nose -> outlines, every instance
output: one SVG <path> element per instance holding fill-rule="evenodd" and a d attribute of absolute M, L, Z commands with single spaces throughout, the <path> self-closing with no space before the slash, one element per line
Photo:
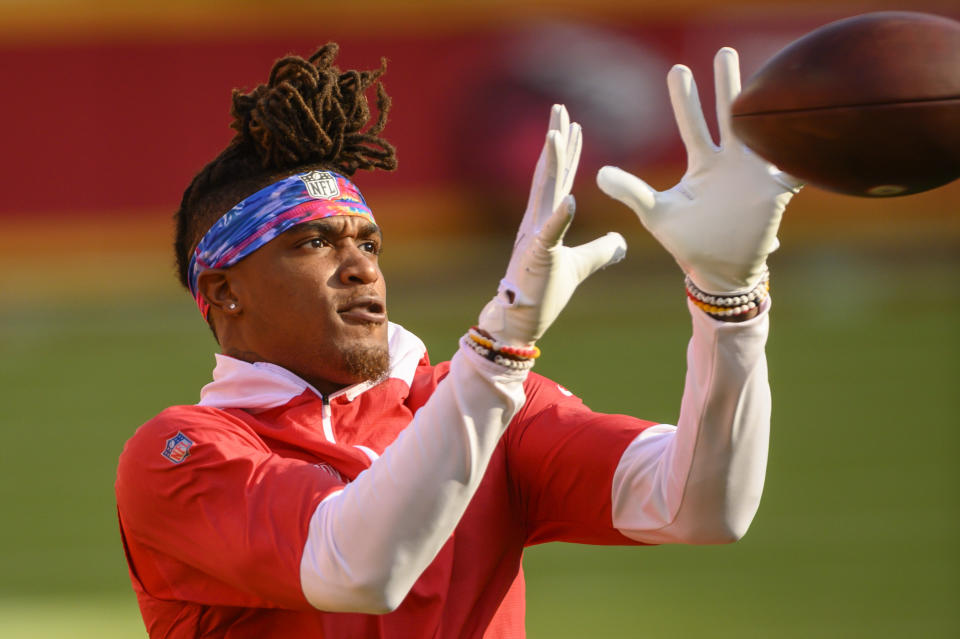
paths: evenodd
<path fill-rule="evenodd" d="M 376 282 L 380 276 L 379 269 L 374 256 L 361 250 L 355 246 L 351 246 L 345 249 L 339 272 L 339 276 L 342 283 L 346 285 L 369 284 Z"/>

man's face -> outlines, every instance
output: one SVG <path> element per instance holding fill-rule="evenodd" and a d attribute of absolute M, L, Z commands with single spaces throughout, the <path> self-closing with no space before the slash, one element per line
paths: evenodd
<path fill-rule="evenodd" d="M 237 346 L 224 344 L 224 353 L 251 361 L 267 361 L 287 368 L 326 393 L 347 385 L 383 376 L 388 366 L 387 339 L 386 286 L 377 261 L 383 239 L 378 227 L 361 217 L 335 216 L 302 224 L 290 229 L 229 269 L 229 282 L 241 310 L 236 323 L 238 340 L 229 340 Z"/>

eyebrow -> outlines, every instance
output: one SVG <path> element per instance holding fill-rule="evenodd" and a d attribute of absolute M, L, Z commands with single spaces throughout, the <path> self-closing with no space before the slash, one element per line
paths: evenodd
<path fill-rule="evenodd" d="M 338 236 L 342 235 L 339 230 L 335 229 L 329 222 L 322 220 L 313 220 L 299 224 L 291 228 L 290 231 L 297 233 L 312 231 L 318 232 L 327 236 Z M 367 222 L 358 229 L 357 234 L 357 238 L 364 239 L 373 236 L 377 236 L 382 240 L 382 232 L 379 227 L 375 224 Z"/>

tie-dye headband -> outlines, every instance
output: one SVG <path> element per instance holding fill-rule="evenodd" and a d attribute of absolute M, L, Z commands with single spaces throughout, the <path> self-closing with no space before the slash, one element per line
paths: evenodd
<path fill-rule="evenodd" d="M 311 171 L 306 173 L 296 174 L 274 183 L 246 198 L 231 209 L 213 225 L 200 241 L 191 257 L 188 270 L 189 287 L 204 317 L 208 316 L 209 306 L 198 290 L 198 275 L 205 270 L 215 268 L 226 268 L 234 265 L 293 226 L 309 221 L 338 215 L 359 216 L 375 223 L 372 213 L 357 187 L 347 178 L 331 171 Z"/>

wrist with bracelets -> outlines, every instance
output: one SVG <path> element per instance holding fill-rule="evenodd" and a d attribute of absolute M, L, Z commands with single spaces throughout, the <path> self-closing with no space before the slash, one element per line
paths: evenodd
<path fill-rule="evenodd" d="M 688 274 L 685 278 L 686 294 L 692 303 L 708 314 L 719 319 L 725 319 L 736 318 L 746 314 L 759 307 L 770 294 L 769 270 L 765 270 L 760 282 L 751 290 L 745 293 L 736 295 L 712 295 L 703 291 L 697 287 Z"/>
<path fill-rule="evenodd" d="M 516 370 L 527 370 L 533 367 L 535 359 L 540 356 L 540 350 L 537 346 L 525 347 L 517 347 L 502 343 L 475 326 L 470 328 L 468 332 L 464 337 L 461 342 L 483 357 L 499 365 Z"/>

